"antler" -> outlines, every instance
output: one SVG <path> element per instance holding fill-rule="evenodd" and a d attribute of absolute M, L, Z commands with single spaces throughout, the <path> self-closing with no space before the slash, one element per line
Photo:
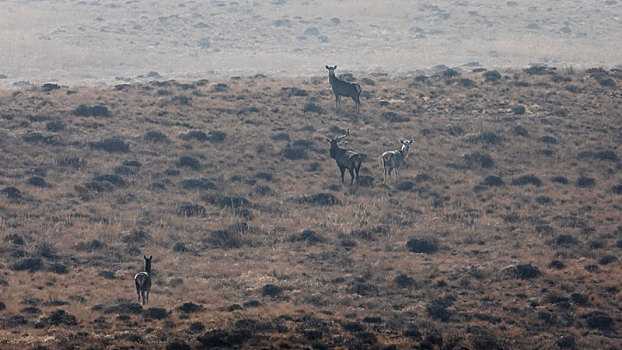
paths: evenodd
<path fill-rule="evenodd" d="M 337 141 L 339 141 L 349 135 L 350 129 L 347 129 L 346 133 L 344 135 L 340 136 L 335 139 Z"/>

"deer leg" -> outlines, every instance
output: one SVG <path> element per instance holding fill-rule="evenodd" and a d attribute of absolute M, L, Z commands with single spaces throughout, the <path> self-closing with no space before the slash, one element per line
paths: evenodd
<path fill-rule="evenodd" d="M 342 184 L 344 184 L 344 180 L 345 168 L 341 167 L 340 166 L 341 178 Z"/>
<path fill-rule="evenodd" d="M 397 182 L 398 180 L 398 170 L 399 169 L 395 168 L 395 180 L 393 181 Z"/>
<path fill-rule="evenodd" d="M 355 175 L 354 174 L 354 169 L 350 168 L 351 169 L 348 169 L 350 173 L 351 177 L 351 181 L 350 185 L 352 185 L 354 180 Z"/>
<path fill-rule="evenodd" d="M 137 295 L 138 297 L 138 301 L 140 304 L 140 287 L 138 281 L 135 281 Z"/>
<path fill-rule="evenodd" d="M 146 299 L 145 303 L 148 304 L 149 298 L 149 291 L 148 289 L 145 293 L 146 298 L 145 301 Z"/>
<path fill-rule="evenodd" d="M 357 166 L 355 170 L 356 172 L 356 177 L 357 187 L 359 184 L 359 173 L 361 164 L 360 162 L 358 166 Z"/>

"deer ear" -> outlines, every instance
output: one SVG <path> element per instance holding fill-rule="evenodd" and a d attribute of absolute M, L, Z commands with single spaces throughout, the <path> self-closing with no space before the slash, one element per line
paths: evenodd
<path fill-rule="evenodd" d="M 337 65 L 336 65 L 332 68 L 335 69 L 337 68 Z"/>
<path fill-rule="evenodd" d="M 411 143 L 415 142 L 414 141 L 414 139 L 412 139 L 408 142 Z"/>
<path fill-rule="evenodd" d="M 152 258 L 151 254 L 149 259 L 151 260 Z"/>
<path fill-rule="evenodd" d="M 328 138 L 324 139 L 328 142 L 331 142 L 332 140 Z"/>
<path fill-rule="evenodd" d="M 147 260 L 147 258 L 144 254 L 144 259 Z"/>
<path fill-rule="evenodd" d="M 405 141 L 400 139 L 400 143 L 403 144 L 405 144 Z"/>
<path fill-rule="evenodd" d="M 325 65 L 326 69 L 330 70 L 330 68 L 327 64 L 326 67 Z"/>

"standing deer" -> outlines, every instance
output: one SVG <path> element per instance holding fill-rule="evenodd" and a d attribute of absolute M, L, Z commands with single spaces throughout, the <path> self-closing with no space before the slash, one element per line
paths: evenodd
<path fill-rule="evenodd" d="M 336 100 L 336 109 L 339 109 L 340 103 L 340 96 L 344 96 L 352 98 L 356 105 L 357 110 L 357 114 L 359 113 L 360 101 L 359 97 L 362 90 L 360 86 L 361 85 L 349 83 L 340 79 L 335 76 L 335 70 L 337 67 L 336 65 L 333 67 L 325 66 L 329 71 L 329 81 L 335 96 Z"/>
<path fill-rule="evenodd" d="M 135 275 L 135 281 L 136 289 L 138 296 L 138 302 L 141 303 L 141 294 L 142 296 L 142 304 L 144 305 L 148 303 L 149 295 L 151 284 L 151 265 L 152 255 L 148 258 L 144 255 L 145 263 L 145 271 L 139 272 Z"/>
<path fill-rule="evenodd" d="M 386 181 L 387 172 L 389 175 L 390 180 L 391 178 L 391 172 L 394 168 L 395 172 L 395 181 L 397 181 L 398 175 L 398 168 L 405 164 L 405 161 L 408 155 L 409 146 L 415 140 L 399 140 L 402 145 L 400 150 L 387 151 L 382 154 L 382 161 L 384 169 L 384 178 L 383 182 L 384 184 Z"/>
<path fill-rule="evenodd" d="M 349 170 L 351 177 L 351 181 L 350 185 L 352 185 L 355 177 L 354 172 L 356 172 L 357 187 L 359 182 L 359 172 L 362 161 L 361 155 L 351 150 L 341 148 L 338 146 L 338 142 L 349 135 L 350 129 L 347 129 L 345 134 L 334 139 L 327 138 L 326 141 L 330 142 L 331 147 L 330 150 L 330 156 L 335 159 L 341 173 L 342 184 L 344 184 L 344 177 L 345 169 Z"/>

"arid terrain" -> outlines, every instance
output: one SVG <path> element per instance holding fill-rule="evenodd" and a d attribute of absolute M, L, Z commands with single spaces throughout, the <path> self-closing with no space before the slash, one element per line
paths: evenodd
<path fill-rule="evenodd" d="M 24 87 L 51 82 L 72 86 L 145 82 L 152 80 L 198 80 L 205 77 L 226 79 L 231 76 L 252 76 L 259 73 L 274 77 L 309 76 L 319 75 L 325 64 L 337 64 L 342 71 L 363 75 L 376 72 L 398 75 L 441 67 L 527 67 L 531 64 L 587 69 L 593 67 L 622 68 L 622 0 L 458 0 L 452 1 L 404 0 L 273 0 L 267 1 L 245 0 L 125 0 L 1 0 L 0 9 L 0 88 Z"/>
<path fill-rule="evenodd" d="M 348 98 L 337 111 L 327 76 L 284 78 L 263 75 L 192 81 L 155 81 L 99 87 L 76 87 L 52 84 L 0 90 L 0 349 L 164 349 L 243 348 L 455 349 L 622 349 L 622 273 L 620 255 L 622 248 L 622 71 L 614 69 L 556 69 L 536 66 L 512 70 L 448 70 L 418 75 L 343 75 L 363 86 L 360 116 Z M 340 145 L 360 152 L 364 159 L 358 186 L 342 185 L 326 139 L 341 135 L 351 129 Z M 400 139 L 415 139 L 398 181 L 383 184 L 381 152 L 398 149 Z M 153 286 L 148 306 L 136 302 L 133 275 L 143 268 L 143 255 L 153 256 Z"/>

